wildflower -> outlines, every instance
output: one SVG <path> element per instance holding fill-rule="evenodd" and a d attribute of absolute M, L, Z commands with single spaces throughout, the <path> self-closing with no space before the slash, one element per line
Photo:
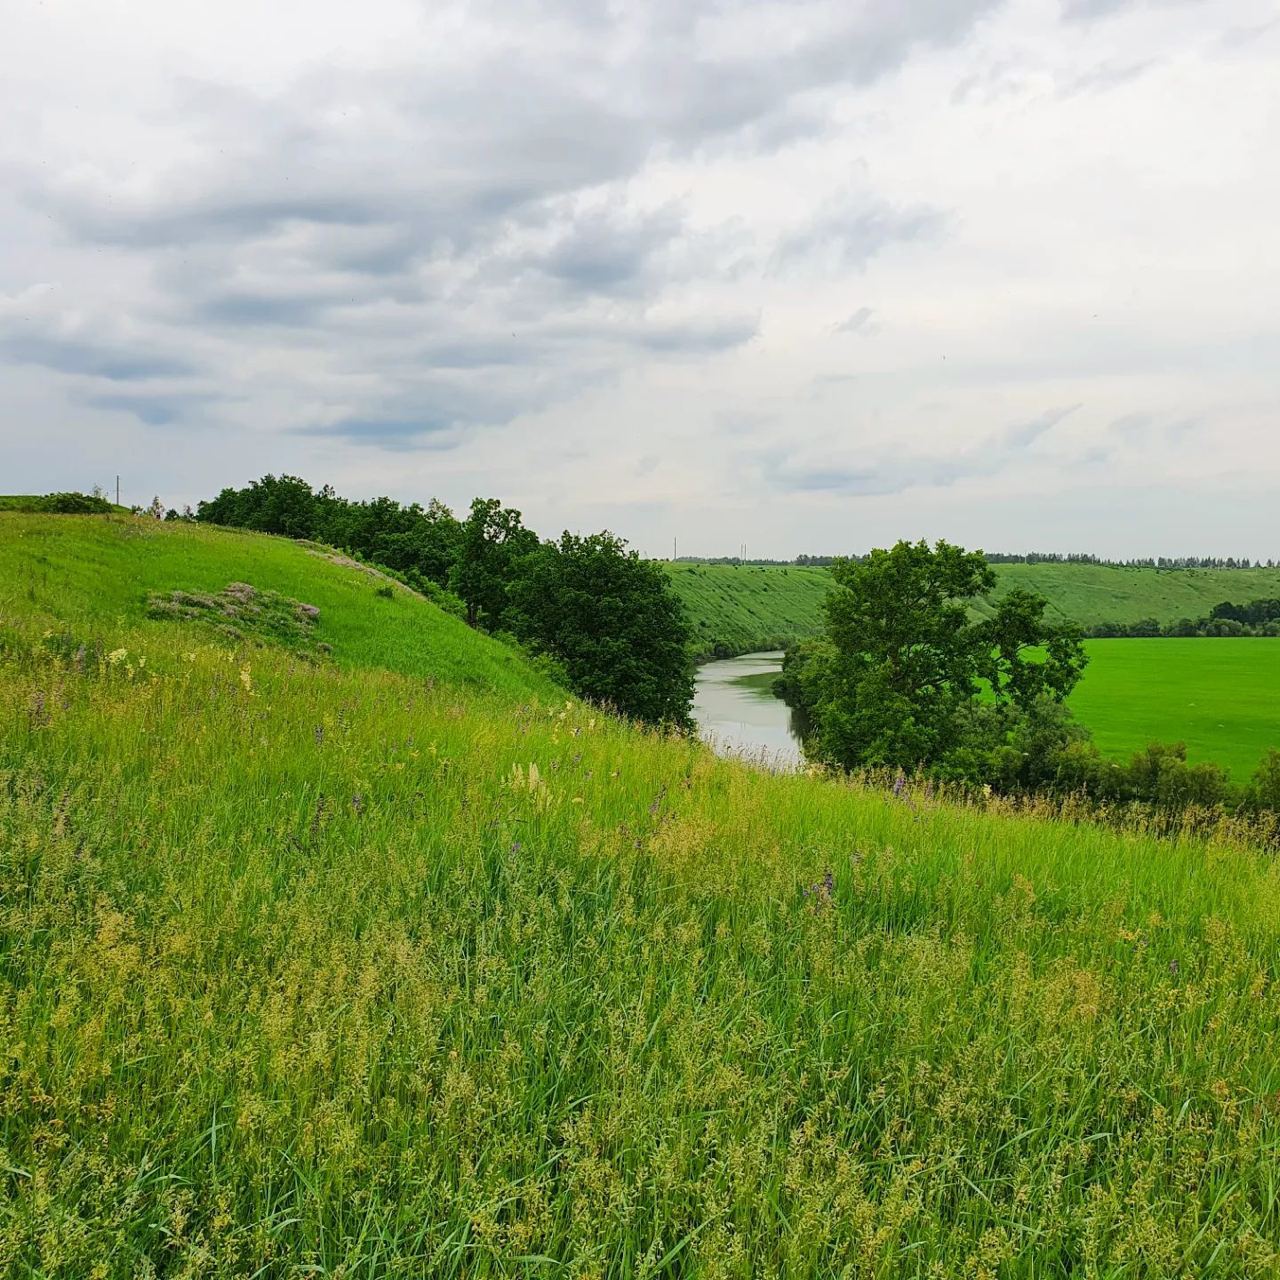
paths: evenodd
<path fill-rule="evenodd" d="M 804 888 L 802 892 L 803 896 L 814 898 L 816 903 L 830 903 L 834 894 L 835 884 L 833 870 L 828 866 L 820 880 Z"/>
<path fill-rule="evenodd" d="M 357 792 L 353 795 L 351 803 L 356 814 L 359 815 L 363 812 L 364 802 L 364 798 L 362 794 Z"/>
<path fill-rule="evenodd" d="M 246 665 L 240 669 L 239 676 L 241 684 L 248 693 L 252 693 L 251 669 Z"/>
<path fill-rule="evenodd" d="M 900 798 L 905 790 L 906 784 L 906 776 L 900 769 L 895 778 L 892 788 L 892 792 L 895 797 Z"/>
<path fill-rule="evenodd" d="M 128 650 L 125 648 L 119 648 L 110 652 L 107 656 L 107 661 L 109 665 L 113 667 L 118 665 L 126 659 Z"/>

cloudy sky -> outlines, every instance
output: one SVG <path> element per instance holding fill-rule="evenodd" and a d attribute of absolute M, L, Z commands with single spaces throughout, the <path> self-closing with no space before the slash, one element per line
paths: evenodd
<path fill-rule="evenodd" d="M 857 550 L 901 536 L 942 536 L 987 548 L 1280 555 L 1280 0 L 278 0 L 2 0 L 0 175 L 0 493 L 112 485 L 119 471 L 127 501 L 189 502 L 268 471 L 291 471 L 354 496 L 503 496 L 543 533 L 610 526 L 647 552 L 779 554 Z"/>

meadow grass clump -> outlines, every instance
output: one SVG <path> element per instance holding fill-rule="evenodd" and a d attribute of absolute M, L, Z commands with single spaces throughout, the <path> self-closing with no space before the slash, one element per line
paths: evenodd
<path fill-rule="evenodd" d="M 1157 840 L 1029 814 L 985 813 L 903 785 L 898 796 L 807 776 L 773 777 L 713 757 L 697 743 L 633 729 L 540 685 L 486 684 L 492 653 L 422 602 L 391 626 L 442 627 L 476 679 L 432 679 L 379 662 L 403 637 L 315 666 L 285 648 L 227 644 L 199 625 L 120 618 L 40 583 L 33 608 L 21 579 L 0 591 L 9 642 L 0 658 L 0 1274 L 20 1276 L 724 1276 L 1222 1277 L 1274 1275 L 1280 1265 L 1280 1069 L 1276 1059 L 1280 873 L 1274 860 L 1226 841 Z M 42 640 L 63 625 L 102 650 L 92 665 Z M 348 627 L 340 587 L 327 583 L 325 626 Z M 346 607 L 370 608 L 367 581 Z M 152 575 L 142 543 L 133 577 Z"/>
<path fill-rule="evenodd" d="M 262 643 L 278 643 L 309 652 L 329 652 L 329 646 L 314 644 L 314 634 L 321 613 L 317 607 L 270 590 L 262 591 L 247 583 L 233 582 L 216 594 L 175 590 L 166 593 L 152 592 L 147 596 L 147 616 L 153 619 L 204 623 L 213 627 L 222 638 L 235 642 L 250 640 Z M 388 586 L 387 599 L 393 593 Z"/>

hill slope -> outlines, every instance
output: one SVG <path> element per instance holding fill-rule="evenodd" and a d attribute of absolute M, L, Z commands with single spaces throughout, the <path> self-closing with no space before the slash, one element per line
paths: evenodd
<path fill-rule="evenodd" d="M 1271 858 L 941 805 L 923 794 L 891 798 L 806 777 L 776 779 L 527 691 L 536 683 L 419 601 L 380 601 L 359 576 L 275 540 L 77 523 L 0 522 L 0 1271 L 16 1275 L 863 1276 L 1266 1275 L 1280 1265 L 1275 960 L 1280 939 L 1280 872 Z M 230 652 L 196 624 L 145 621 L 136 605 L 142 583 L 198 585 L 245 578 L 319 604 L 336 659 L 316 666 L 269 647 Z M 84 661 L 49 641 L 50 623 L 110 639 L 126 656 Z"/>
<path fill-rule="evenodd" d="M 668 562 L 664 565 L 674 589 L 686 607 L 693 628 L 696 653 L 699 659 L 779 648 L 815 632 L 820 623 L 822 605 L 832 583 L 827 570 L 797 567 L 706 565 Z"/>
<path fill-rule="evenodd" d="M 1176 570 L 1130 569 L 1084 564 L 997 565 L 997 595 L 1018 587 L 1043 594 L 1050 602 L 1052 612 L 1086 627 L 1106 622 L 1132 623 L 1152 616 L 1162 623 L 1207 615 L 1215 603 L 1280 597 L 1280 569 L 1226 570 Z M 735 566 L 668 563 L 665 567 L 694 624 L 698 657 L 724 656 L 779 647 L 820 630 L 822 603 L 831 582 L 826 569 L 770 566 Z"/>
<path fill-rule="evenodd" d="M 20 607 L 45 619 L 48 626 L 93 628 L 108 640 L 128 632 L 143 635 L 173 625 L 145 618 L 148 592 L 215 592 L 238 580 L 312 604 L 320 609 L 319 639 L 333 646 L 333 661 L 343 667 L 373 667 L 527 695 L 556 696 L 553 687 L 512 650 L 474 631 L 404 587 L 323 549 L 284 539 L 179 522 L 162 524 L 149 519 L 0 514 L 0 618 Z M 391 589 L 390 599 L 376 593 L 378 587 Z"/>

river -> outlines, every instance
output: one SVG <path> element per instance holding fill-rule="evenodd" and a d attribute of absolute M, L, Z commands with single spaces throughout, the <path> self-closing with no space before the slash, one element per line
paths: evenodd
<path fill-rule="evenodd" d="M 745 677 L 780 673 L 783 654 L 779 651 L 754 653 L 701 665 L 697 671 L 692 713 L 702 736 L 721 754 L 745 758 L 777 770 L 793 769 L 803 761 L 799 737 L 793 726 L 793 712 L 787 704 L 773 695 L 768 687 L 741 683 Z"/>

